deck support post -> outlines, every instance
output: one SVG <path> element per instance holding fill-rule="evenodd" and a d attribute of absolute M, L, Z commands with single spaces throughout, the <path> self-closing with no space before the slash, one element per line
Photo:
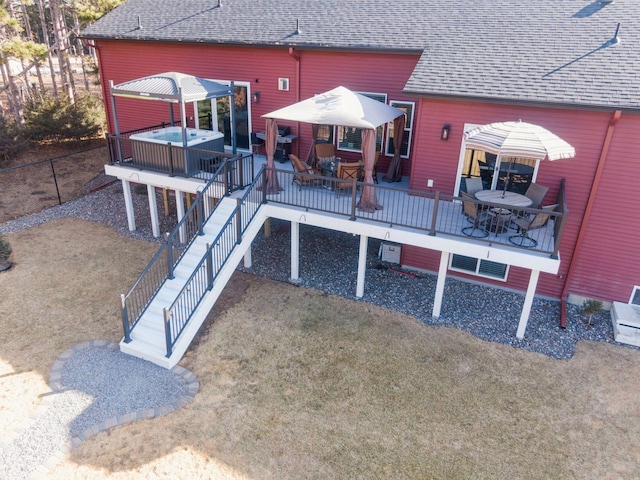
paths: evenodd
<path fill-rule="evenodd" d="M 155 186 L 148 183 L 147 189 L 150 211 L 151 220 L 152 228 L 152 233 L 155 238 L 160 237 L 158 212 L 156 194 Z"/>
<path fill-rule="evenodd" d="M 356 289 L 356 298 L 362 298 L 364 295 L 365 280 L 366 268 L 366 264 L 368 245 L 368 236 L 364 235 L 360 235 L 359 255 L 358 264 L 357 284 Z"/>
<path fill-rule="evenodd" d="M 297 283 L 299 280 L 299 222 L 292 221 L 291 224 L 291 274 L 290 281 L 293 283 Z"/>
<path fill-rule="evenodd" d="M 245 252 L 243 259 L 243 266 L 248 269 L 252 267 L 252 253 L 251 244 L 250 244 Z"/>
<path fill-rule="evenodd" d="M 539 270 L 531 270 L 531 273 L 527 290 L 516 335 L 517 340 L 522 340 L 524 336 L 532 305 L 540 272 Z"/>
<path fill-rule="evenodd" d="M 122 185 L 127 216 L 129 231 L 136 231 L 135 216 L 133 202 L 130 184 L 130 181 L 122 179 Z"/>
<path fill-rule="evenodd" d="M 446 279 L 446 275 L 450 257 L 450 253 L 442 250 L 441 255 L 440 262 L 434 300 L 432 315 L 433 318 L 439 318 L 440 316 L 444 292 L 445 283 Z"/>
<path fill-rule="evenodd" d="M 184 200 L 183 192 L 179 191 L 180 190 L 175 190 L 176 209 L 177 215 L 177 222 L 179 223 L 183 218 L 185 213 Z M 179 238 L 181 243 L 185 243 L 185 226 L 183 225 L 180 229 L 179 234 Z"/>

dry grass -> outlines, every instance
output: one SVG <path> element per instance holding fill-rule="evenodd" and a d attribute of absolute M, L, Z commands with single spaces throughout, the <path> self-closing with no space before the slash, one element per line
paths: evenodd
<path fill-rule="evenodd" d="M 640 478 L 640 432 L 638 351 L 605 344 L 580 344 L 573 360 L 561 361 L 479 340 L 457 330 L 422 326 L 411 318 L 373 306 L 251 276 L 237 272 L 211 316 L 208 326 L 181 364 L 198 375 L 202 389 L 188 406 L 167 416 L 113 428 L 84 442 L 48 474 L 47 478 L 218 478 L 222 479 L 391 478 Z M 1 389 L 31 406 L 46 392 L 43 381 L 57 355 L 74 343 L 99 338 L 117 340 L 120 336 L 116 294 L 125 289 L 155 249 L 151 245 L 120 238 L 100 225 L 66 219 L 8 236 L 16 252 L 17 267 L 0 277 L 4 371 L 15 370 L 16 374 L 0 377 Z"/>
<path fill-rule="evenodd" d="M 63 202 L 77 198 L 86 193 L 84 189 L 89 182 L 104 171 L 104 165 L 109 163 L 109 156 L 106 141 L 102 139 L 77 143 L 44 145 L 30 149 L 0 166 L 0 170 L 46 159 L 65 156 L 54 161 L 55 181 L 50 162 L 46 162 L 6 171 L 0 173 L 0 222 L 5 222 L 9 220 L 45 209 L 58 204 L 58 191 Z M 81 153 L 74 153 L 94 146 L 102 147 Z"/>

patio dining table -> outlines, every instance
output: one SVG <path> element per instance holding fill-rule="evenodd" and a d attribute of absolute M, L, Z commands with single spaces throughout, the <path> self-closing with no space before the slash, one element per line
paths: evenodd
<path fill-rule="evenodd" d="M 476 199 L 489 203 L 504 205 L 507 207 L 513 207 L 524 208 L 528 207 L 532 204 L 532 200 L 524 195 L 508 191 L 504 192 L 501 190 L 481 190 L 475 193 Z"/>
<path fill-rule="evenodd" d="M 495 204 L 500 206 L 489 209 L 492 219 L 485 228 L 497 234 L 502 233 L 508 230 L 508 226 L 512 217 L 512 213 L 509 207 L 518 208 L 524 208 L 528 207 L 532 204 L 532 200 L 524 195 L 513 192 L 500 190 L 482 190 L 475 193 L 476 199 L 489 203 Z"/>

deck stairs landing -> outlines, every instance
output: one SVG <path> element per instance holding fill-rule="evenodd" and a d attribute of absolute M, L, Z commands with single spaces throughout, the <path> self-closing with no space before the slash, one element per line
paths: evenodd
<path fill-rule="evenodd" d="M 247 250 L 261 227 L 265 219 L 259 209 L 244 233 L 241 242 L 234 247 L 216 278 L 211 290 L 207 292 L 175 344 L 170 357 L 166 358 L 166 346 L 163 309 L 170 307 L 174 302 L 206 252 L 207 244 L 212 244 L 232 214 L 237 205 L 235 198 L 224 197 L 218 204 L 211 216 L 204 226 L 204 235 L 197 236 L 174 269 L 174 278 L 166 280 L 150 303 L 148 307 L 130 333 L 131 341 L 127 343 L 123 339 L 120 343 L 120 351 L 144 359 L 168 369 L 177 364 L 186 351 Z"/>

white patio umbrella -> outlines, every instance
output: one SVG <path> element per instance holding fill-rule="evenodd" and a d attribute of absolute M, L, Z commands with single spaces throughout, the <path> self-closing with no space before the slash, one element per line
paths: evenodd
<path fill-rule="evenodd" d="M 466 148 L 470 148 L 508 157 L 526 158 L 555 161 L 555 160 L 575 157 L 575 149 L 568 143 L 556 135 L 541 126 L 520 121 L 493 123 L 477 127 L 464 134 Z M 510 163 L 505 182 L 505 191 L 510 171 Z"/>

